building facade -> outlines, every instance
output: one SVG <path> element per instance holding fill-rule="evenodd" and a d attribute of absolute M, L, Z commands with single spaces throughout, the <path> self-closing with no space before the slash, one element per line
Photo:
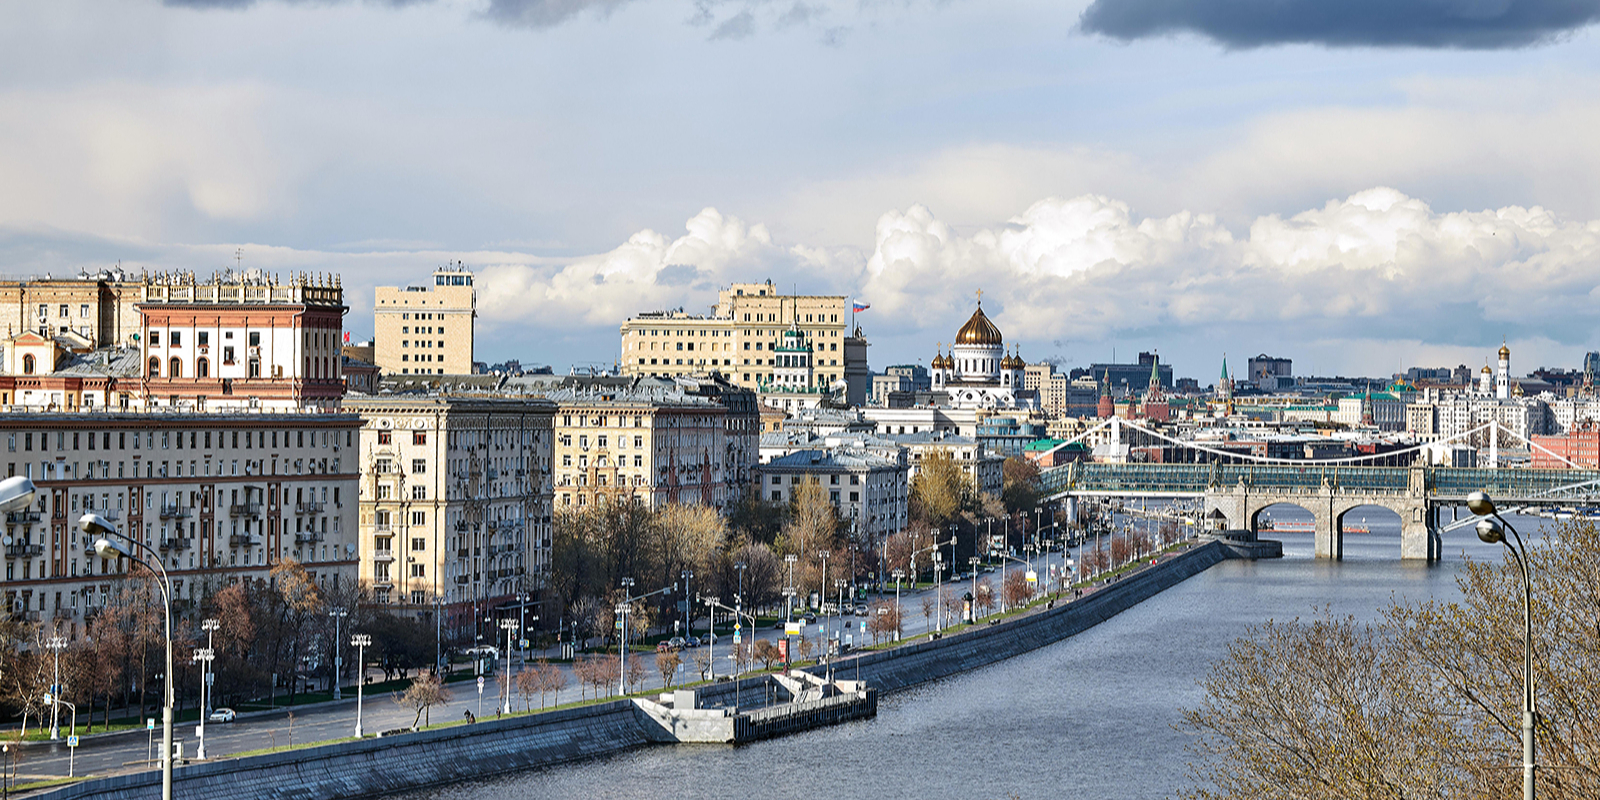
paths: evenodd
<path fill-rule="evenodd" d="M 476 605 L 490 607 L 514 600 L 520 592 L 536 593 L 547 582 L 550 557 L 552 427 L 556 405 L 543 400 L 417 394 L 404 396 L 352 398 L 345 407 L 361 418 L 360 477 L 361 579 L 370 585 L 375 605 L 422 616 L 442 611 L 442 623 L 459 632 L 479 616 L 469 612 Z"/>
<path fill-rule="evenodd" d="M 654 508 L 668 503 L 701 504 L 723 509 L 735 495 L 732 483 L 741 472 L 749 476 L 749 464 L 729 464 L 734 452 L 728 445 L 728 408 L 710 399 L 676 390 L 654 391 L 644 388 L 565 389 L 546 395 L 557 404 L 552 467 L 556 508 L 577 508 L 629 497 Z M 756 455 L 751 441 L 746 458 Z"/>
<path fill-rule="evenodd" d="M 474 373 L 476 298 L 472 272 L 457 263 L 434 271 L 432 285 L 376 288 L 374 312 L 374 361 L 385 374 L 438 374 L 465 375 Z"/>
<path fill-rule="evenodd" d="M 790 503 L 804 482 L 821 485 L 841 518 L 850 527 L 857 542 L 878 542 L 902 529 L 908 520 L 909 479 L 905 465 L 900 461 L 865 450 L 849 448 L 821 448 L 797 451 L 774 459 L 759 468 L 764 499 L 772 503 Z"/>
<path fill-rule="evenodd" d="M 95 556 L 76 523 L 83 513 L 98 513 L 155 552 L 171 577 L 176 610 L 195 610 L 206 595 L 242 580 L 267 580 L 272 567 L 287 560 L 300 562 L 319 586 L 354 588 L 358 576 L 355 454 L 360 418 L 349 414 L 191 413 L 122 413 L 98 410 L 75 413 L 0 413 L 0 434 L 6 446 L 7 474 L 32 477 L 38 489 L 34 508 L 6 515 L 6 598 L 14 618 L 47 624 L 69 640 L 80 636 L 131 568 L 127 559 L 107 560 Z"/>

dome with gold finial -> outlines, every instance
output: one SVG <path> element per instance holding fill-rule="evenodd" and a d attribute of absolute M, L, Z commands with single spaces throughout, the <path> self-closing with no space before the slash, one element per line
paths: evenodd
<path fill-rule="evenodd" d="M 958 332 L 955 343 L 961 345 L 990 345 L 997 346 L 1003 344 L 1003 337 L 1000 331 L 985 315 L 980 304 L 974 313 Z"/>
<path fill-rule="evenodd" d="M 1025 368 L 1024 362 L 1014 353 L 1005 356 L 1001 362 L 1001 368 L 1005 370 L 1013 370 Z"/>
<path fill-rule="evenodd" d="M 1510 351 L 1507 345 L 1503 342 L 1502 346 L 1498 351 L 1498 356 L 1500 360 L 1509 360 L 1510 356 Z"/>
<path fill-rule="evenodd" d="M 1481 374 L 1488 375 L 1492 374 L 1491 368 L 1486 364 L 1481 370 Z"/>

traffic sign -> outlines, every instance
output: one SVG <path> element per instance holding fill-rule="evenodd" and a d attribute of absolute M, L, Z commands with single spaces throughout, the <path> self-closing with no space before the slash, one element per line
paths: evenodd
<path fill-rule="evenodd" d="M 68 740 L 68 747 L 75 748 L 79 746 L 79 737 L 76 735 L 69 735 Z"/>
<path fill-rule="evenodd" d="M 481 693 L 485 686 L 485 679 L 482 675 L 477 678 L 477 687 L 479 692 Z"/>
<path fill-rule="evenodd" d="M 803 627 L 802 623 L 796 622 L 785 622 L 785 636 L 802 635 L 803 633 Z"/>
<path fill-rule="evenodd" d="M 155 727 L 155 720 L 152 718 L 147 718 L 147 730 L 153 730 Z"/>
<path fill-rule="evenodd" d="M 741 642 L 741 635 L 740 631 L 736 629 L 733 635 L 733 641 L 736 645 Z"/>

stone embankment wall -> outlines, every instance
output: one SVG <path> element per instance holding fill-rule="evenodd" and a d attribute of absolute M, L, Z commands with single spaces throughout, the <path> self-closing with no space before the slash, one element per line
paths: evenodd
<path fill-rule="evenodd" d="M 234 800 L 333 800 L 374 796 L 562 763 L 639 747 L 660 739 L 659 724 L 629 699 L 599 705 L 380 738 L 337 743 L 307 749 L 179 767 L 174 774 L 175 797 L 225 797 Z M 877 692 L 892 692 L 993 663 L 1055 642 L 1089 628 L 1226 559 L 1243 555 L 1213 541 L 1089 594 L 1082 599 L 991 626 L 975 626 L 959 634 L 860 656 L 861 680 Z M 154 800 L 160 797 L 161 782 L 159 770 L 83 782 L 33 795 L 41 800 Z M 792 723 L 773 721 L 746 735 L 778 734 Z M 818 724 L 848 713 L 843 709 L 817 708 Z M 749 680 L 739 691 L 762 692 L 764 677 Z M 732 683 L 713 686 L 706 699 L 733 691 Z M 839 677 L 855 678 L 854 660 Z"/>

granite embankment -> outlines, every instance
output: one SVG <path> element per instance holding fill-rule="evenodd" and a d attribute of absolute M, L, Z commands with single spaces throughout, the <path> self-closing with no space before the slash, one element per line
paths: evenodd
<path fill-rule="evenodd" d="M 335 743 L 292 751 L 182 766 L 173 775 L 177 797 L 226 797 L 236 800 L 331 800 L 373 796 L 557 764 L 621 751 L 659 741 L 659 725 L 630 699 L 415 733 Z M 864 654 L 842 665 L 853 679 L 858 659 L 862 681 L 885 694 L 993 663 L 1047 645 L 1087 629 L 1228 558 L 1249 556 L 1245 551 L 1221 542 L 1204 543 L 1104 586 L 1075 601 L 1015 617 L 1001 624 L 971 626 L 955 634 Z M 87 781 L 34 794 L 43 800 L 138 800 L 159 798 L 162 784 L 157 770 Z M 728 682 L 710 688 L 702 702 L 734 689 Z M 744 691 L 762 692 L 763 676 L 744 685 Z"/>

